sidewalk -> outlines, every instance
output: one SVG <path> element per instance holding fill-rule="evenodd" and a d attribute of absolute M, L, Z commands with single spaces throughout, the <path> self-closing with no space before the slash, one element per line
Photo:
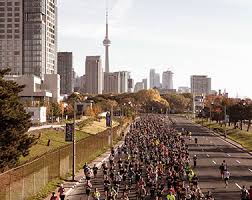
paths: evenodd
<path fill-rule="evenodd" d="M 68 199 L 67 197 L 80 183 L 84 178 L 84 174 L 82 169 L 77 172 L 76 173 L 75 177 L 75 181 L 70 181 L 72 180 L 67 181 L 67 180 L 63 183 L 66 193 L 66 200 Z M 109 160 L 108 159 L 110 155 L 111 151 L 109 148 L 107 151 L 88 164 L 91 167 L 93 167 L 94 163 L 100 169 L 103 162 L 107 160 Z M 124 138 L 123 136 L 122 140 L 117 143 L 114 147 L 116 149 L 120 146 L 122 146 L 124 142 Z M 123 131 L 126 133 L 130 130 L 129 129 L 130 125 Z M 50 200 L 51 195 L 48 196 L 48 197 L 43 200 Z M 58 192 L 58 187 L 55 191 L 56 195 Z"/>

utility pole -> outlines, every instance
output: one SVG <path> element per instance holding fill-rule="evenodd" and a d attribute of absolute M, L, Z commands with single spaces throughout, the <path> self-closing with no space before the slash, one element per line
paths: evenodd
<path fill-rule="evenodd" d="M 224 124 L 225 122 L 224 129 L 225 131 L 224 134 L 225 139 L 227 135 L 226 124 L 226 117 L 227 119 L 226 114 L 226 104 L 224 107 Z"/>
<path fill-rule="evenodd" d="M 110 131 L 110 138 L 111 142 L 110 140 L 111 147 L 113 147 L 113 105 L 111 108 L 110 120 L 111 120 L 110 124 L 111 122 Z"/>
<path fill-rule="evenodd" d="M 76 141 L 75 134 L 76 118 L 76 102 L 74 102 L 74 112 L 73 125 L 74 123 L 73 127 L 73 131 L 72 146 L 72 154 L 73 152 L 72 159 L 72 179 L 74 182 L 75 178 L 75 174 L 76 158 Z"/>

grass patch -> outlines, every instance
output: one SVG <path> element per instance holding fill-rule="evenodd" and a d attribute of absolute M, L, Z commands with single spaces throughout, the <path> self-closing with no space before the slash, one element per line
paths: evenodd
<path fill-rule="evenodd" d="M 85 132 L 89 134 L 96 134 L 103 131 L 107 129 L 106 124 L 106 120 L 103 118 L 99 121 L 94 120 L 92 124 L 88 124 L 80 129 L 80 130 Z M 115 127 L 119 125 L 119 123 L 118 122 L 113 120 L 113 127 Z"/>
<path fill-rule="evenodd" d="M 55 191 L 60 184 L 64 181 L 58 178 L 56 179 L 55 179 L 46 184 L 46 186 L 38 193 L 26 199 L 27 200 L 42 200 L 46 198 L 47 198 L 48 194 L 49 194 L 53 191 Z"/>
<path fill-rule="evenodd" d="M 36 141 L 34 145 L 30 148 L 30 152 L 29 155 L 20 157 L 20 162 L 25 162 L 42 155 L 48 152 L 58 148 L 66 145 L 70 143 L 69 142 L 65 142 L 65 134 L 64 130 L 58 130 L 52 128 L 50 129 L 45 129 L 29 132 L 31 134 L 35 135 L 35 137 L 39 137 Z M 89 136 L 89 134 L 85 132 L 77 130 L 76 131 L 76 139 L 77 141 L 85 138 Z M 50 140 L 50 144 L 51 145 L 47 146 L 48 142 L 49 139 Z M 40 134 L 40 138 L 39 136 Z"/>
<path fill-rule="evenodd" d="M 236 129 L 232 126 L 229 127 L 228 124 L 226 127 L 227 137 L 232 140 L 238 143 L 248 150 L 251 151 L 252 151 L 252 133 L 245 130 L 241 130 L 238 128 Z M 203 126 L 210 128 L 221 135 L 224 135 L 225 131 L 225 127 L 223 124 L 222 126 L 218 123 L 215 122 L 203 121 Z M 195 123 L 202 124 L 202 120 L 196 120 Z"/>

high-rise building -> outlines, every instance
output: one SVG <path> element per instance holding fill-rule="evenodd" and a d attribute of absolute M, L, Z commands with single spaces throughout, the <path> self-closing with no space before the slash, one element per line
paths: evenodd
<path fill-rule="evenodd" d="M 142 82 L 137 82 L 135 85 L 134 92 L 137 92 L 141 90 L 144 90 L 144 83 Z"/>
<path fill-rule="evenodd" d="M 162 87 L 163 89 L 167 89 L 169 90 L 173 89 L 173 73 L 170 71 L 165 71 L 164 73 L 163 71 L 162 78 Z"/>
<path fill-rule="evenodd" d="M 210 94 L 211 90 L 211 78 L 206 77 L 208 76 L 202 75 L 195 75 L 191 76 L 191 93 L 193 93 L 195 95 L 206 95 Z"/>
<path fill-rule="evenodd" d="M 134 80 L 133 79 L 129 77 L 128 82 L 128 92 L 131 93 L 133 92 L 134 82 Z"/>
<path fill-rule="evenodd" d="M 11 74 L 33 74 L 43 78 L 45 74 L 57 74 L 57 0 L 17 0 L 13 1 L 5 0 L 1 0 L 0 3 L 0 68 L 11 68 Z"/>
<path fill-rule="evenodd" d="M 147 90 L 148 88 L 147 77 L 146 79 L 142 79 L 142 81 L 144 85 L 144 90 Z"/>
<path fill-rule="evenodd" d="M 120 86 L 120 72 L 106 73 L 105 71 L 104 76 L 104 92 L 102 93 L 106 94 L 108 93 L 119 94 L 120 92 L 121 87 Z"/>
<path fill-rule="evenodd" d="M 111 45 L 111 41 L 109 40 L 108 25 L 108 8 L 106 11 L 106 35 L 104 41 L 103 39 L 103 44 L 105 47 L 105 72 L 108 73 L 109 71 L 109 46 Z"/>
<path fill-rule="evenodd" d="M 160 79 L 160 75 L 157 73 L 155 73 L 154 80 L 154 87 L 156 88 L 160 88 L 161 86 Z"/>
<path fill-rule="evenodd" d="M 86 84 L 86 92 L 92 94 L 102 94 L 103 86 L 103 73 L 101 61 L 101 57 L 99 56 L 87 56 L 86 59 L 85 66 Z"/>
<path fill-rule="evenodd" d="M 155 74 L 155 69 L 150 69 L 150 79 L 149 77 L 150 83 L 150 88 L 154 88 L 155 86 L 155 76 L 156 72 Z"/>
<path fill-rule="evenodd" d="M 178 93 L 182 93 L 180 94 L 185 93 L 191 93 L 191 89 L 188 87 L 179 87 L 178 89 Z"/>
<path fill-rule="evenodd" d="M 120 93 L 127 93 L 128 91 L 128 80 L 130 76 L 130 72 L 126 71 L 121 71 L 119 72 L 120 74 Z"/>
<path fill-rule="evenodd" d="M 77 92 L 86 93 L 86 76 L 84 75 L 79 77 L 77 77 L 79 76 L 75 77 L 74 82 L 74 92 Z"/>
<path fill-rule="evenodd" d="M 72 52 L 58 52 L 58 57 L 57 61 L 58 69 L 58 73 L 60 76 L 60 83 L 61 87 L 60 92 L 62 94 L 71 94 L 73 91 L 73 83 L 74 79 L 73 66 L 73 59 Z"/>

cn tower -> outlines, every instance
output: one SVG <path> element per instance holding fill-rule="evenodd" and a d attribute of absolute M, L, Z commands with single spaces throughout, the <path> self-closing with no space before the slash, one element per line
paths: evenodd
<path fill-rule="evenodd" d="M 108 37 L 108 8 L 106 8 L 106 35 L 104 41 L 103 39 L 103 44 L 105 47 L 105 72 L 109 72 L 109 47 L 111 43 L 111 42 Z"/>

